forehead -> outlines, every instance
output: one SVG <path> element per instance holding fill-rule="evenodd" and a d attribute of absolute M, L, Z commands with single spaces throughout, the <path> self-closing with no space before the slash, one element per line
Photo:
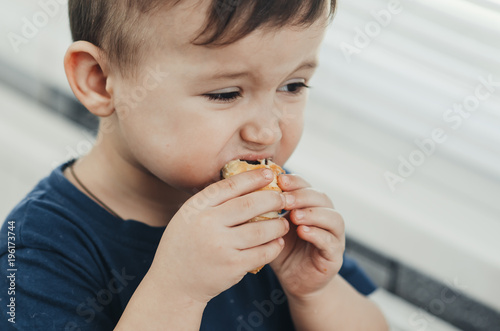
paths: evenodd
<path fill-rule="evenodd" d="M 204 67 L 219 71 L 225 67 L 236 65 L 249 65 L 257 69 L 265 62 L 275 62 L 273 68 L 277 69 L 293 61 L 296 67 L 297 61 L 306 62 L 314 62 L 319 45 L 324 35 L 327 26 L 329 7 L 325 12 L 323 17 L 307 27 L 286 26 L 282 28 L 272 28 L 262 27 L 254 31 L 245 37 L 229 45 L 223 46 L 199 46 L 192 43 L 204 28 L 211 0 L 199 1 L 185 0 L 161 15 L 155 25 L 154 38 L 159 52 L 158 56 L 168 58 L 173 61 L 189 62 L 197 65 L 190 68 L 199 71 L 202 63 Z"/>

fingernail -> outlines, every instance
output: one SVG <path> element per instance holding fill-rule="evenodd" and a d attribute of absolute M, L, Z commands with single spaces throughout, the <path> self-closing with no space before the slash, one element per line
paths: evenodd
<path fill-rule="evenodd" d="M 290 179 L 287 177 L 283 175 L 281 175 L 280 178 L 281 183 L 285 186 L 288 186 L 290 183 Z"/>
<path fill-rule="evenodd" d="M 296 210 L 295 213 L 295 218 L 296 220 L 300 220 L 304 218 L 305 213 L 304 212 L 300 210 Z"/>
<path fill-rule="evenodd" d="M 263 175 L 265 179 L 269 179 L 268 180 L 273 178 L 274 176 L 273 172 L 269 169 L 264 169 L 262 172 Z"/>
<path fill-rule="evenodd" d="M 281 245 L 279 246 L 284 246 L 285 242 L 283 238 L 279 238 L 278 241 L 278 243 Z"/>
<path fill-rule="evenodd" d="M 307 233 L 310 232 L 310 227 L 306 226 L 302 226 L 303 231 Z"/>
<path fill-rule="evenodd" d="M 286 194 L 285 196 L 286 198 L 286 202 L 287 206 L 291 206 L 295 202 L 295 198 L 294 196 L 290 194 Z"/>

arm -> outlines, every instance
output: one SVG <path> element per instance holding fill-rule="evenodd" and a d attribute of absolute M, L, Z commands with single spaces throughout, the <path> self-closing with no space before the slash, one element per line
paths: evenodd
<path fill-rule="evenodd" d="M 144 329 L 146 325 L 148 330 L 199 330 L 203 312 L 207 304 L 194 300 L 179 292 L 175 286 L 171 286 L 165 278 L 157 277 L 152 272 L 148 272 L 130 300 L 115 330 L 119 331 L 134 330 L 139 330 Z"/>
<path fill-rule="evenodd" d="M 387 326 L 381 313 L 375 305 L 352 288 L 338 273 L 342 264 L 345 245 L 344 221 L 341 215 L 335 210 L 331 201 L 326 195 L 315 190 L 302 178 L 296 175 L 280 175 L 279 183 L 287 199 L 286 209 L 291 211 L 288 216 L 291 222 L 291 229 L 285 237 L 285 247 L 281 254 L 271 264 L 289 300 L 289 305 L 293 320 L 298 330 L 387 330 Z"/>
<path fill-rule="evenodd" d="M 281 210 L 284 206 L 284 198 L 280 193 L 269 191 L 253 192 L 268 184 L 274 176 L 268 169 L 260 169 L 237 175 L 213 184 L 187 201 L 169 223 L 159 244 L 151 267 L 129 302 L 116 328 L 120 331 L 145 329 L 152 330 L 199 330 L 204 309 L 211 299 L 240 281 L 247 272 L 269 262 L 277 256 L 283 248 L 283 241 L 279 239 L 288 232 L 288 221 L 281 219 L 275 219 L 264 222 L 247 223 L 248 219 L 273 210 Z"/>
<path fill-rule="evenodd" d="M 281 196 L 275 192 L 261 192 L 249 193 L 268 184 L 271 180 L 260 171 L 253 171 L 213 184 L 208 194 L 202 191 L 190 201 L 186 202 L 169 224 L 157 249 L 154 260 L 148 272 L 134 292 L 120 318 L 121 298 L 112 299 L 106 293 L 118 295 L 124 287 L 117 288 L 116 279 L 108 272 L 102 272 L 109 268 L 86 231 L 64 216 L 65 211 L 27 198 L 9 218 L 0 231 L 0 259 L 6 263 L 10 259 L 7 242 L 9 236 L 15 239 L 15 260 L 10 267 L 18 270 L 0 269 L 0 275 L 4 284 L 0 292 L 0 301 L 5 302 L 4 311 L 13 313 L 0 319 L 0 331 L 15 328 L 26 330 L 79 330 L 83 331 L 112 330 L 115 325 L 117 330 L 198 330 L 206 304 L 210 299 L 238 282 L 247 272 L 274 259 L 281 251 L 283 246 L 278 239 L 287 232 L 287 223 L 280 219 L 246 224 L 246 220 L 266 212 L 283 208 L 284 204 Z M 15 223 L 15 230 L 8 229 L 8 221 Z M 15 307 L 9 308 L 6 303 L 15 300 Z"/>
<path fill-rule="evenodd" d="M 388 326 L 380 310 L 372 301 L 360 294 L 353 288 L 339 275 L 336 275 L 323 291 L 315 295 L 304 298 L 299 298 L 292 295 L 288 296 L 290 309 L 295 326 L 299 330 L 306 330 L 310 331 L 319 330 L 388 330 Z"/>

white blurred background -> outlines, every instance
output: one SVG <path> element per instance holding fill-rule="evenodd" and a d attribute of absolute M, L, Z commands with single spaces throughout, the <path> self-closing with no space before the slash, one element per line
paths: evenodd
<path fill-rule="evenodd" d="M 468 294 L 500 310 L 500 115 L 500 2 L 476 0 L 401 1 L 386 25 L 378 23 L 373 12 L 390 11 L 391 1 L 340 1 L 339 10 L 322 53 L 322 66 L 313 83 L 312 104 L 315 110 L 309 113 L 308 128 L 301 150 L 292 161 L 295 170 L 308 174 L 332 194 L 337 207 L 345 217 L 350 235 L 380 251 L 444 281 L 456 279 L 465 286 Z M 434 130 L 441 130 L 448 139 L 436 144 L 430 155 L 424 154 L 414 140 L 430 140 Z M 388 171 L 400 176 L 402 181 L 395 180 L 392 189 L 385 177 Z M 489 93 L 482 82 L 491 78 L 496 84 Z M 400 169 L 401 158 L 412 165 Z M 332 174 L 328 180 L 320 178 L 327 170 Z M 454 112 L 455 107 L 463 108 L 463 115 Z M 321 167 L 311 171 L 311 164 Z"/>
<path fill-rule="evenodd" d="M 288 165 L 291 170 L 303 174 L 316 186 L 329 194 L 346 221 L 348 236 L 376 253 L 417 270 L 423 274 L 461 292 L 494 311 L 500 311 L 500 114 L 500 2 L 492 0 L 424 0 L 420 1 L 340 0 L 336 17 L 323 46 L 320 66 L 313 81 L 304 138 Z M 53 91 L 63 95 L 71 95 L 61 61 L 71 41 L 67 19 L 67 6 L 64 0 L 3 0 L 0 9 L 0 171 L 0 217 L 2 221 L 13 206 L 44 176 L 57 164 L 88 151 L 93 139 L 89 129 L 72 122 L 53 109 L 62 107 L 49 99 Z M 394 329 L 411 330 L 454 330 L 451 326 L 427 314 L 446 316 L 438 308 L 412 306 L 400 301 L 380 298 L 391 317 Z M 499 330 L 500 326 L 472 312 L 478 323 L 469 323 L 473 330 Z M 418 314 L 426 318 L 419 324 Z"/>

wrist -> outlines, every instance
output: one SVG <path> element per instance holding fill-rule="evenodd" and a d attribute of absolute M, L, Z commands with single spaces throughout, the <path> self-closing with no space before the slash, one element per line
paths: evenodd
<path fill-rule="evenodd" d="M 331 305 L 339 295 L 336 295 L 339 291 L 338 287 L 341 286 L 342 281 L 341 276 L 337 274 L 330 281 L 330 282 L 320 289 L 311 293 L 295 294 L 285 291 L 290 305 L 296 306 L 301 309 L 308 308 L 315 310 L 323 306 L 327 303 Z"/>
<path fill-rule="evenodd" d="M 325 288 L 320 291 L 306 295 L 300 296 L 293 295 L 288 298 L 291 315 L 297 330 L 373 330 L 389 330 L 381 312 L 375 304 L 359 293 L 339 275 L 337 274 Z"/>
<path fill-rule="evenodd" d="M 181 309 L 188 308 L 199 309 L 204 310 L 209 300 L 198 296 L 193 295 L 186 291 L 180 286 L 179 281 L 173 278 L 171 274 L 159 272 L 156 272 L 153 266 L 145 276 L 141 284 L 147 285 L 148 290 L 159 300 L 163 302 L 173 302 L 175 306 Z"/>
<path fill-rule="evenodd" d="M 158 278 L 153 272 L 148 272 L 134 293 L 127 306 L 115 330 L 128 330 L 149 329 L 198 330 L 201 324 L 201 319 L 207 303 L 202 301 L 196 300 L 179 290 L 163 277 Z"/>

